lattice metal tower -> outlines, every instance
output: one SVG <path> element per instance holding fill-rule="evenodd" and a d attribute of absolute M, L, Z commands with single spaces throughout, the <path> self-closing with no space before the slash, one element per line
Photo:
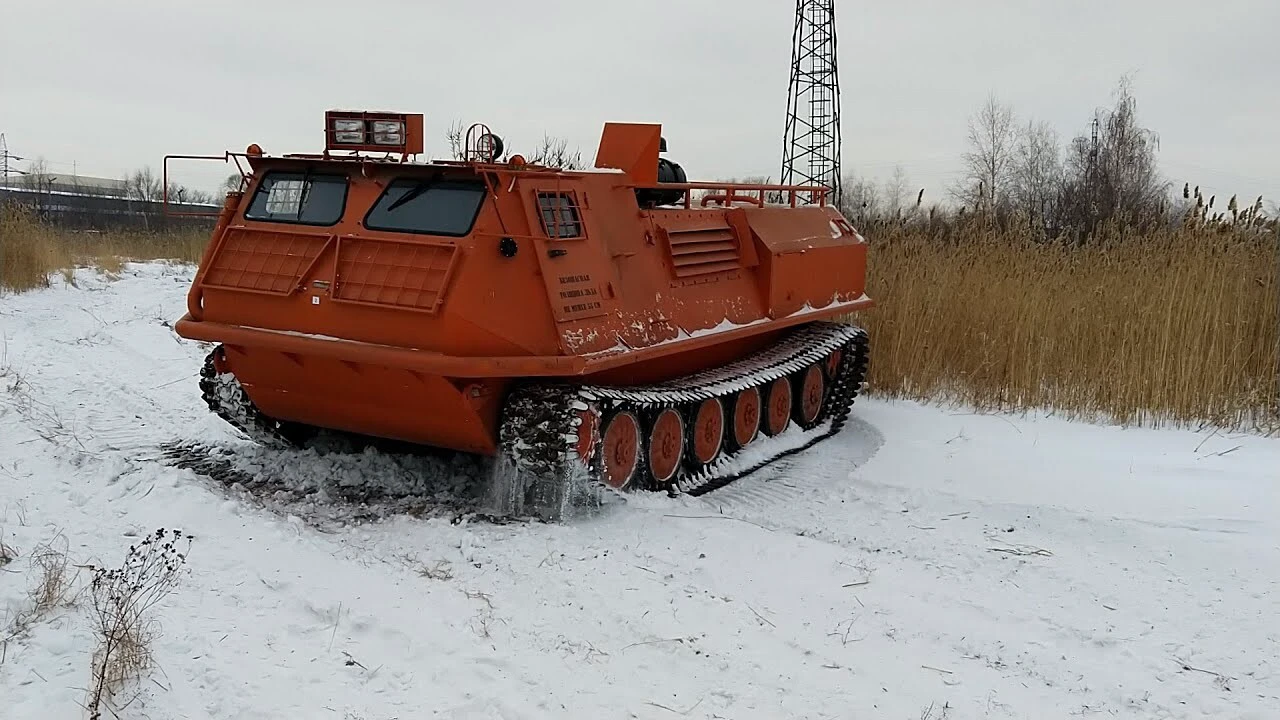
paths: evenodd
<path fill-rule="evenodd" d="M 6 141 L 3 133 L 0 133 L 0 179 L 0 183 L 7 186 L 11 173 L 20 175 L 26 174 L 13 168 L 11 171 L 10 161 L 18 161 L 24 158 L 9 153 Z"/>
<path fill-rule="evenodd" d="M 838 199 L 841 191 L 840 180 L 840 102 L 837 66 L 835 16 L 835 0 L 797 0 L 793 35 L 791 69 L 781 180 L 783 184 L 817 185 L 829 188 L 831 199 Z"/>

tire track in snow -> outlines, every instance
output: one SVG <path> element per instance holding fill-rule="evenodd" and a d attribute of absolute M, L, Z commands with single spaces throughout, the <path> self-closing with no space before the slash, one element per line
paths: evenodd
<path fill-rule="evenodd" d="M 778 510 L 787 508 L 799 500 L 809 501 L 843 490 L 852 472 L 872 458 L 884 442 L 883 433 L 858 415 L 856 403 L 846 425 L 840 433 L 819 443 L 805 452 L 782 459 L 750 476 L 698 499 L 708 509 L 735 514 L 764 515 L 770 518 L 779 517 Z"/>

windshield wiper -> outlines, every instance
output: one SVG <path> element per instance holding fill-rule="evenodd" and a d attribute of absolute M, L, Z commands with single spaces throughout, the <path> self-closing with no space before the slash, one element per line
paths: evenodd
<path fill-rule="evenodd" d="M 306 200 L 308 198 L 311 185 L 309 181 L 312 174 L 311 168 L 307 168 L 302 179 L 302 186 L 300 189 L 297 210 L 295 216 L 295 221 L 300 221 L 304 209 Z"/>
<path fill-rule="evenodd" d="M 431 177 L 421 181 L 410 190 L 386 208 L 386 212 L 390 212 L 420 196 L 437 182 L 440 177 L 439 172 Z"/>

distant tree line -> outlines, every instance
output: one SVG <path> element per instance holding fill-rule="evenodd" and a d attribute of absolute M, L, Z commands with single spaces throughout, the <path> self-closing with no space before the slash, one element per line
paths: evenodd
<path fill-rule="evenodd" d="M 1194 225 L 1278 232 L 1274 208 L 1268 213 L 1261 196 L 1251 199 L 1207 197 L 1188 182 L 1180 188 L 1161 174 L 1156 158 L 1160 136 L 1139 123 L 1136 100 L 1128 78 L 1120 79 L 1112 106 L 1096 109 L 1086 128 L 1064 145 L 1053 127 L 1043 121 L 1018 119 L 1012 107 L 992 96 L 970 117 L 960 179 L 945 191 L 953 205 L 925 201 L 925 190 L 909 188 L 901 166 L 883 186 L 858 177 L 846 178 L 840 208 L 856 223 L 866 226 L 950 221 L 967 215 L 1004 228 L 1021 228 L 1036 238 L 1084 241 L 1105 225 L 1143 232 L 1159 227 Z"/>
<path fill-rule="evenodd" d="M 63 175 L 49 171 L 44 158 L 38 158 L 29 164 L 23 175 L 10 184 L 13 191 L 0 190 L 5 202 L 16 203 L 30 208 L 38 218 L 73 229 L 100 230 L 121 228 L 156 229 L 212 223 L 211 219 L 192 217 L 165 217 L 163 182 L 149 167 L 128 173 L 115 187 L 87 182 L 74 175 Z M 187 212 L 210 209 L 190 206 L 215 205 L 221 200 L 212 193 L 170 182 L 168 186 L 169 209 Z"/>
<path fill-rule="evenodd" d="M 121 181 L 121 187 L 114 188 L 82 182 L 76 175 L 64 175 L 50 171 L 43 157 L 31 161 L 22 175 L 12 185 L 17 188 L 32 190 L 42 194 L 50 194 L 56 190 L 95 196 L 114 196 L 145 202 L 161 202 L 164 198 L 164 184 L 161 178 L 148 166 L 127 174 Z M 168 185 L 168 200 L 181 204 L 221 204 L 221 196 L 210 192 L 193 188 L 171 181 Z"/>

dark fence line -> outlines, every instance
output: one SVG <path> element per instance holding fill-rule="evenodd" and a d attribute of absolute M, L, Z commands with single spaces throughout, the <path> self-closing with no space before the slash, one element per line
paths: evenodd
<path fill-rule="evenodd" d="M 102 231 L 128 229 L 139 230 L 156 230 L 212 227 L 215 217 L 165 216 L 165 204 L 160 201 L 147 201 L 108 196 L 11 188 L 0 188 L 0 205 L 11 203 L 29 208 L 45 222 L 68 229 L 84 231 L 93 230 Z M 168 212 L 215 212 L 220 208 L 216 205 L 196 204 L 180 204 L 169 202 Z"/>

